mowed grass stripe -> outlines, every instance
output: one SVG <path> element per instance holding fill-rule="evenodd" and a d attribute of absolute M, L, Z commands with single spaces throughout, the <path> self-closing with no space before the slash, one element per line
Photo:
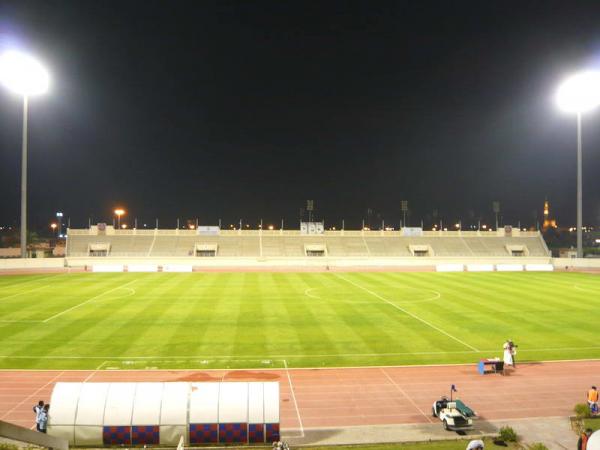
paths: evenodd
<path fill-rule="evenodd" d="M 338 277 L 352 284 L 358 288 L 362 289 L 374 296 L 387 303 L 394 307 L 400 311 L 418 321 L 451 339 L 457 342 L 474 351 L 479 351 L 475 347 L 454 336 L 438 326 L 420 317 L 404 308 L 400 307 L 374 291 L 348 278 L 338 275 Z M 355 277 L 359 277 L 356 274 Z"/>
<path fill-rule="evenodd" d="M 573 290 L 573 282 L 595 287 L 599 279 L 567 273 L 540 274 L 528 273 L 448 274 L 426 273 L 358 273 L 342 274 L 392 303 L 485 351 L 477 353 L 372 295 L 330 273 L 211 273 L 165 274 L 70 274 L 37 284 L 51 286 L 0 304 L 1 316 L 44 318 L 82 303 L 100 293 L 105 294 L 46 323 L 0 323 L 0 368 L 79 368 L 94 369 L 105 361 L 118 360 L 121 368 L 159 367 L 198 368 L 198 358 L 214 359 L 213 367 L 261 367 L 261 359 L 286 359 L 291 367 L 419 364 L 472 362 L 483 356 L 499 356 L 503 340 L 509 337 L 519 343 L 520 359 L 600 358 L 600 347 L 594 345 L 596 332 L 590 313 L 598 302 L 597 294 Z M 12 277 L 26 290 L 37 285 L 24 277 Z M 439 291 L 441 297 L 432 301 L 427 300 L 429 291 Z M 134 292 L 119 287 L 133 279 Z M 305 294 L 307 288 L 315 288 L 313 299 Z"/>
<path fill-rule="evenodd" d="M 391 347 L 398 351 L 412 351 L 416 352 L 438 350 L 459 350 L 464 348 L 463 344 L 449 341 L 447 336 L 438 332 L 431 333 L 429 329 L 424 332 L 429 326 L 402 310 L 395 307 L 389 299 L 374 291 L 370 292 L 340 277 L 336 277 L 339 284 L 339 289 L 349 289 L 352 293 L 365 301 L 369 308 L 365 308 L 365 304 L 361 303 L 359 308 L 365 318 L 376 316 L 376 320 L 373 321 L 373 328 L 381 330 L 391 330 L 394 334 L 393 340 L 384 335 L 379 342 L 379 347 L 385 351 Z M 360 283 L 367 283 L 372 280 L 371 275 L 377 278 L 381 277 L 381 274 L 366 274 L 361 277 Z M 375 292 L 380 296 L 374 296 Z M 372 307 L 377 309 L 371 311 Z M 382 297 L 388 300 L 384 301 Z"/>
<path fill-rule="evenodd" d="M 461 285 L 464 292 L 480 286 L 487 290 L 495 288 L 494 301 L 490 301 L 491 296 L 483 303 L 481 308 L 488 308 L 488 321 L 501 320 L 505 323 L 504 329 L 507 337 L 524 333 L 531 341 L 522 342 L 526 345 L 538 347 L 545 345 L 556 347 L 567 345 L 577 346 L 589 344 L 587 337 L 583 339 L 573 339 L 572 327 L 563 330 L 565 324 L 571 322 L 562 322 L 560 318 L 566 310 L 564 302 L 557 299 L 558 293 L 544 284 L 534 287 L 535 281 L 521 277 L 506 280 L 504 276 L 500 276 L 497 280 L 488 277 L 495 274 L 487 274 L 487 276 L 473 278 L 468 285 Z M 570 312 L 575 326 L 579 321 L 572 308 Z M 553 311 L 548 309 L 551 304 L 559 304 L 560 308 Z M 470 318 L 477 319 L 473 314 L 469 314 Z M 524 279 L 528 283 L 521 283 Z M 492 327 L 492 331 L 497 327 Z"/>

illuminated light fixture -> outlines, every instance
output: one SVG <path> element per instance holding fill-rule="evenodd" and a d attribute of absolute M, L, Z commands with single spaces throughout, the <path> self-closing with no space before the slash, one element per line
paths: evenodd
<path fill-rule="evenodd" d="M 127 228 L 127 224 L 122 224 L 121 227 L 122 229 L 126 229 Z"/>
<path fill-rule="evenodd" d="M 57 226 L 57 224 L 56 223 L 52 223 L 50 226 L 53 231 L 56 230 Z"/>
<path fill-rule="evenodd" d="M 559 87 L 556 94 L 556 103 L 560 110 L 569 113 L 574 113 L 581 114 L 590 111 L 600 105 L 600 71 L 584 71 L 571 76 L 564 81 Z"/>
<path fill-rule="evenodd" d="M 0 82 L 10 90 L 25 97 L 43 94 L 48 91 L 50 79 L 48 72 L 39 61 L 27 54 L 15 51 L 8 51 L 0 55 Z"/>
<path fill-rule="evenodd" d="M 269 225 L 268 228 L 270 230 L 274 230 L 274 226 L 273 225 Z"/>
<path fill-rule="evenodd" d="M 591 111 L 600 105 L 600 71 L 584 71 L 571 76 L 564 81 L 559 87 L 556 94 L 556 102 L 558 107 L 563 111 L 569 113 L 575 113 L 577 117 L 577 257 L 582 258 L 583 254 L 582 217 L 582 143 L 581 139 L 582 129 L 582 114 Z"/>
<path fill-rule="evenodd" d="M 121 228 L 121 216 L 125 214 L 125 210 L 121 208 L 118 208 L 114 210 L 114 214 L 117 216 L 118 220 L 118 228 Z"/>
<path fill-rule="evenodd" d="M 27 54 L 15 51 L 6 51 L 0 55 L 0 83 L 10 90 L 22 96 L 23 100 L 22 152 L 21 177 L 21 206 L 20 239 L 21 258 L 27 258 L 27 171 L 28 101 L 29 97 L 45 93 L 48 89 L 49 83 L 49 75 L 45 68 L 34 58 Z"/>

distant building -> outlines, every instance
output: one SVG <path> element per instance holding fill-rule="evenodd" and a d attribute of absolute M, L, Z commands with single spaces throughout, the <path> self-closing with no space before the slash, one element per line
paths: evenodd
<path fill-rule="evenodd" d="M 545 231 L 551 228 L 555 229 L 558 227 L 557 224 L 556 219 L 552 218 L 550 214 L 549 200 L 548 202 L 547 198 L 544 203 L 544 207 L 543 214 L 544 219 L 542 227 L 542 230 Z"/>

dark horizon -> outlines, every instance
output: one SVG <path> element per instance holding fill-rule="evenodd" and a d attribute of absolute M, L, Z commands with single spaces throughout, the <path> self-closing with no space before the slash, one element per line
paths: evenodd
<path fill-rule="evenodd" d="M 201 224 L 259 223 L 296 227 L 307 198 L 315 200 L 316 216 L 329 226 L 359 228 L 371 208 L 371 225 L 399 226 L 401 200 L 409 200 L 410 225 L 428 227 L 442 218 L 449 229 L 455 222 L 495 224 L 492 201 L 500 201 L 503 223 L 530 227 L 540 220 L 545 197 L 561 227 L 575 224 L 576 136 L 575 117 L 559 112 L 552 101 L 558 84 L 566 75 L 581 69 L 600 68 L 600 2 L 498 2 L 329 2 L 235 1 L 177 2 L 7 1 L 0 3 L 0 50 L 17 46 L 30 50 L 48 66 L 52 77 L 50 93 L 30 101 L 29 160 L 29 228 L 44 230 L 60 210 L 75 228 L 87 226 L 89 220 L 112 223 L 112 209 L 124 206 L 130 227 L 137 216 L 138 223 L 173 228 L 178 220 L 199 218 Z M 21 100 L 2 87 L 0 91 L 0 226 L 18 226 L 20 210 Z M 583 127 L 584 225 L 600 226 L 600 111 L 585 114 Z"/>

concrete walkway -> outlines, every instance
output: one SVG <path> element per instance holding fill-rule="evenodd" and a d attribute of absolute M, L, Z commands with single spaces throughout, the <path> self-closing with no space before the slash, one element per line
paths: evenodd
<path fill-rule="evenodd" d="M 514 419 L 510 420 L 476 421 L 475 429 L 460 433 L 445 431 L 440 423 L 430 424 L 409 424 L 393 425 L 359 426 L 339 428 L 304 429 L 304 437 L 300 436 L 300 432 L 292 430 L 283 432 L 283 439 L 293 446 L 304 445 L 339 445 L 408 442 L 414 442 L 436 440 L 475 439 L 487 436 L 495 436 L 501 427 L 506 426 L 512 427 L 522 439 L 525 444 L 537 442 L 542 442 L 551 450 L 575 449 L 577 441 L 577 437 L 570 425 L 569 417 L 545 417 L 540 418 Z"/>

